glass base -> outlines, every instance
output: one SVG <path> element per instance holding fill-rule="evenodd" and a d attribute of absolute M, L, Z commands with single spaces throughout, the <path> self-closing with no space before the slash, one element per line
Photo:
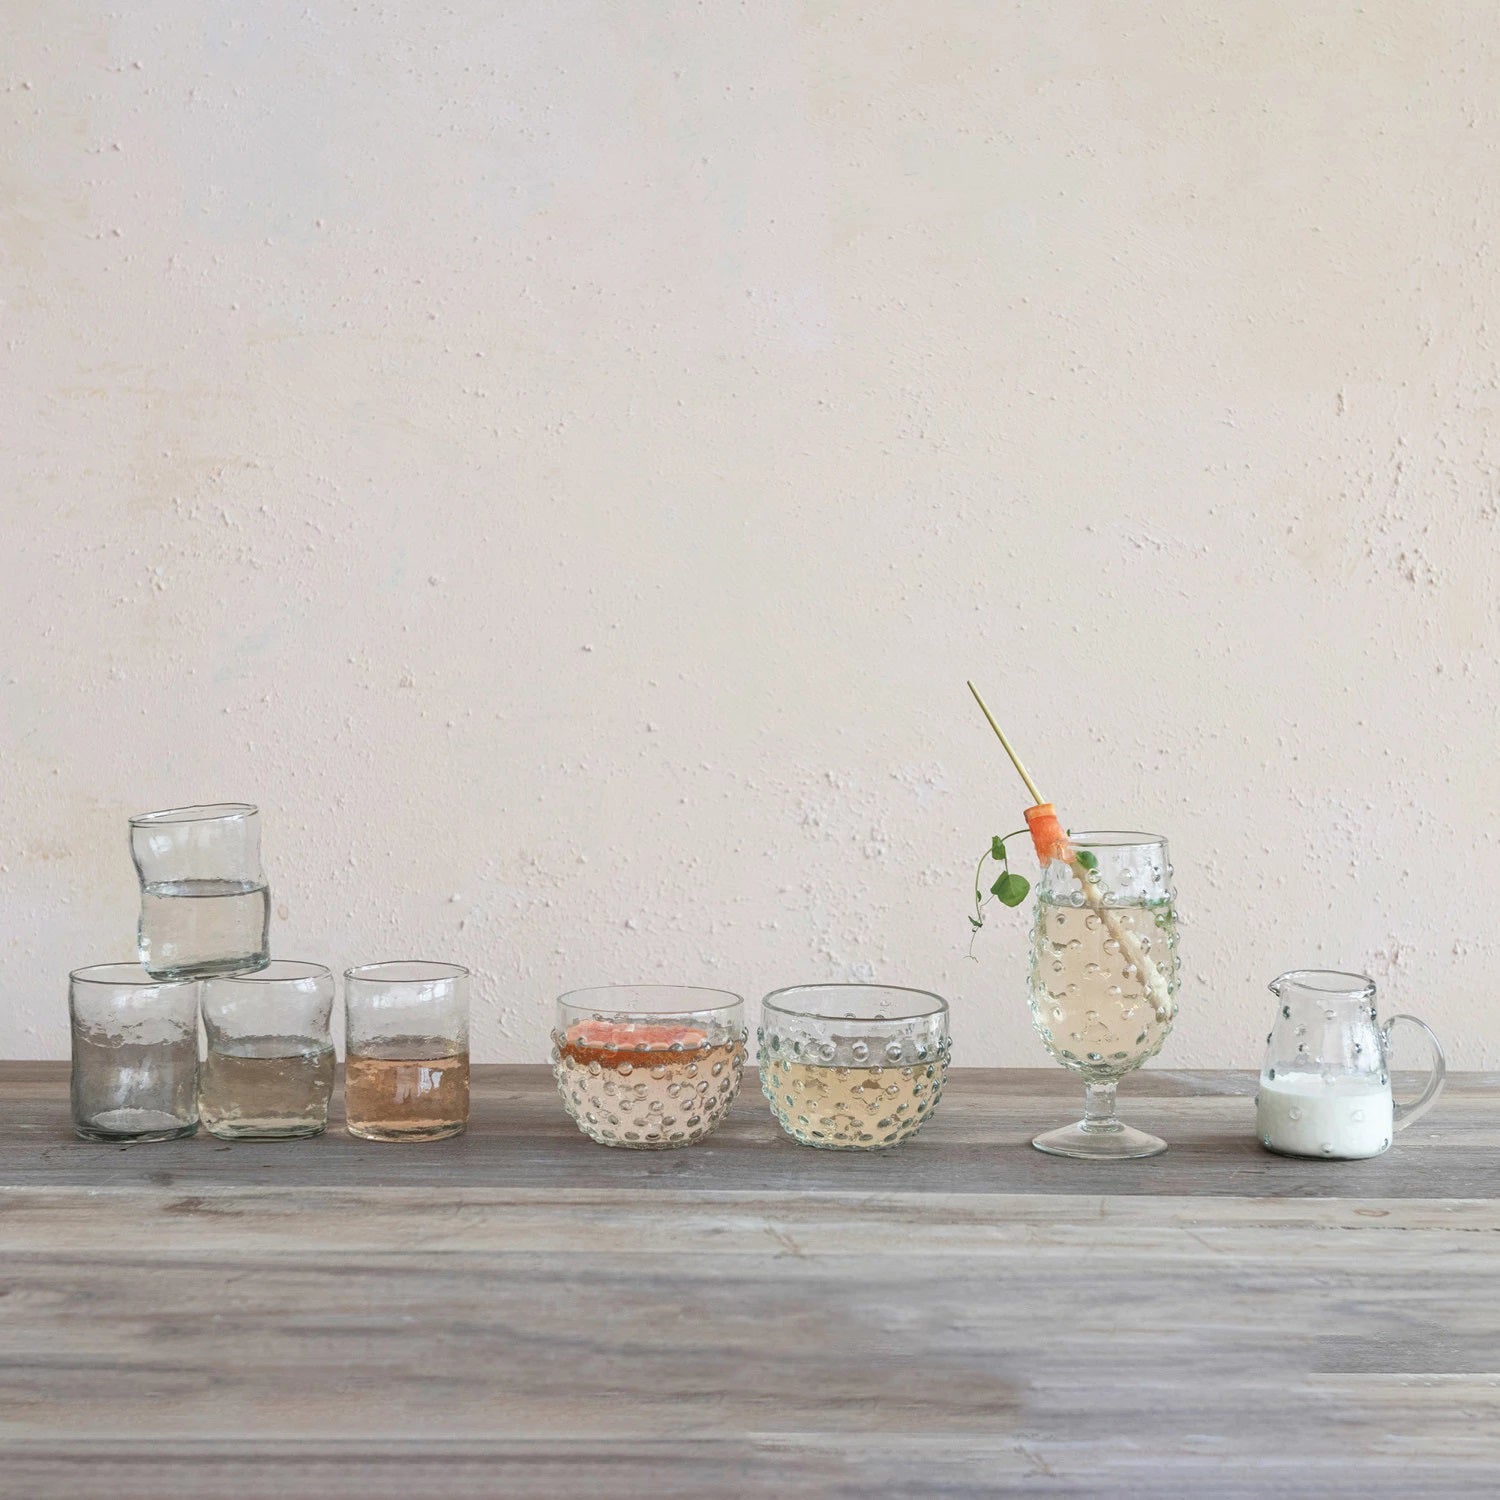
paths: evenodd
<path fill-rule="evenodd" d="M 151 967 L 143 960 L 142 965 L 151 978 L 163 982 L 180 982 L 218 976 L 257 972 L 270 964 L 269 950 L 257 953 L 179 966 Z"/>
<path fill-rule="evenodd" d="M 310 1124 L 298 1124 L 281 1127 L 241 1127 L 205 1124 L 204 1129 L 210 1135 L 218 1139 L 229 1141 L 263 1141 L 313 1138 L 324 1133 L 326 1125 L 322 1123 Z"/>
<path fill-rule="evenodd" d="M 623 1135 L 597 1133 L 573 1116 L 580 1133 L 593 1142 L 610 1149 L 644 1151 L 658 1151 L 679 1149 L 700 1143 L 714 1133 L 720 1121 L 716 1120 L 706 1128 L 699 1128 L 692 1133 L 684 1133 L 674 1138 L 626 1139 Z"/>
<path fill-rule="evenodd" d="M 842 1152 L 877 1152 L 895 1150 L 918 1135 L 922 1121 L 918 1121 L 918 1129 L 912 1129 L 894 1139 L 886 1139 L 865 1141 L 843 1140 L 826 1136 L 815 1138 L 801 1134 L 782 1126 L 782 1134 L 795 1144 L 812 1149 Z"/>
<path fill-rule="evenodd" d="M 390 1143 L 439 1141 L 462 1134 L 466 1129 L 466 1122 L 459 1122 L 437 1126 L 414 1127 L 410 1129 L 388 1130 L 357 1125 L 346 1122 L 346 1129 L 350 1135 L 365 1140 Z"/>
<path fill-rule="evenodd" d="M 139 1129 L 123 1128 L 102 1128 L 88 1122 L 74 1122 L 74 1133 L 82 1140 L 98 1143 L 123 1144 L 156 1142 L 187 1138 L 195 1135 L 199 1127 L 197 1121 L 153 1128 L 149 1127 Z"/>
<path fill-rule="evenodd" d="M 1151 1157 L 1167 1150 L 1167 1142 L 1148 1133 L 1114 1121 L 1093 1123 L 1083 1121 L 1039 1135 L 1031 1142 L 1035 1148 L 1047 1154 L 1087 1160 L 1127 1160 Z"/>
<path fill-rule="evenodd" d="M 705 1137 L 695 1137 L 691 1139 L 656 1141 L 627 1141 L 619 1139 L 604 1139 L 584 1131 L 584 1135 L 593 1142 L 609 1149 L 643 1151 L 662 1151 L 680 1149 L 696 1144 Z"/>

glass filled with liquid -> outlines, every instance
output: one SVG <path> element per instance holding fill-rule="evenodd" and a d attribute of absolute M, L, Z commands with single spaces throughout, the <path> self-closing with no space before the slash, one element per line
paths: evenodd
<path fill-rule="evenodd" d="M 325 1130 L 335 1074 L 335 1056 L 330 1027 L 335 985 L 330 969 L 318 963 L 282 960 L 250 973 L 209 978 L 202 982 L 202 1010 L 208 1050 L 200 1071 L 199 1110 L 204 1129 L 223 1139 L 271 1139 L 313 1136 Z"/>
<path fill-rule="evenodd" d="M 432 1141 L 459 1134 L 466 1128 L 469 1111 L 469 971 L 454 964 L 420 961 L 369 964 L 345 971 L 346 1056 L 345 1063 L 345 1115 L 350 1134 L 381 1141 Z"/>
<path fill-rule="evenodd" d="M 583 1133 L 600 1144 L 631 1149 L 672 1149 L 701 1141 L 721 1125 L 741 1085 L 747 1038 L 742 998 L 729 992 L 692 987 L 640 985 L 602 987 L 571 992 L 559 998 L 552 1040 L 554 1073 L 565 1108 Z"/>
<path fill-rule="evenodd" d="M 1117 1080 L 1156 1055 L 1170 1033 L 1176 1013 L 1179 978 L 1177 925 L 1166 840 L 1147 833 L 1087 832 L 1069 835 L 1069 856 L 1050 859 L 1037 886 L 1028 1000 L 1035 1030 L 1056 1061 L 1082 1076 L 1085 1088 L 1085 1115 L 1078 1123 L 1040 1134 L 1032 1144 L 1050 1154 L 1093 1159 L 1127 1159 L 1153 1155 L 1167 1149 L 1163 1140 L 1121 1122 L 1114 1111 Z"/>
<path fill-rule="evenodd" d="M 249 804 L 227 803 L 178 808 L 142 814 L 130 820 L 131 851 L 142 889 L 137 949 L 141 965 L 155 977 L 166 979 L 196 978 L 261 968 L 268 962 L 269 891 L 261 865 L 259 811 Z"/>
<path fill-rule="evenodd" d="M 758 1056 L 762 1089 L 784 1132 L 800 1144 L 831 1150 L 879 1150 L 910 1140 L 931 1117 L 940 1099 L 949 1058 L 948 1007 L 943 998 L 919 990 L 864 984 L 832 984 L 791 987 L 768 994 L 763 1003 Z"/>
<path fill-rule="evenodd" d="M 71 973 L 69 998 L 72 1048 L 71 1102 L 73 1126 L 78 1136 L 94 1141 L 158 1141 L 193 1135 L 198 1125 L 197 1099 L 199 1056 L 198 1023 L 199 985 L 194 982 L 163 982 L 133 963 L 84 967 Z"/>

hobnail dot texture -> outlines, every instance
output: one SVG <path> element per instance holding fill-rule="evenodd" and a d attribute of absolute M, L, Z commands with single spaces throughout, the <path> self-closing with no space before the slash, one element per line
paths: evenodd
<path fill-rule="evenodd" d="M 920 1045 L 911 1061 L 883 1061 L 867 1066 L 846 1066 L 827 1062 L 816 1049 L 803 1047 L 762 1029 L 758 1034 L 761 1087 L 785 1133 L 804 1145 L 833 1150 L 880 1150 L 900 1145 L 915 1135 L 937 1109 L 951 1052 L 948 1037 Z M 867 1048 L 867 1055 L 880 1057 L 885 1048 Z M 903 1050 L 896 1043 L 892 1049 L 899 1060 Z"/>
<path fill-rule="evenodd" d="M 737 1036 L 691 1048 L 673 1048 L 645 1053 L 637 1049 L 615 1055 L 589 1048 L 584 1057 L 577 1056 L 561 1034 L 553 1032 L 553 1070 L 565 1108 L 582 1132 L 600 1144 L 631 1149 L 669 1149 L 693 1144 L 709 1136 L 721 1124 L 741 1085 L 748 1032 L 742 1028 Z"/>

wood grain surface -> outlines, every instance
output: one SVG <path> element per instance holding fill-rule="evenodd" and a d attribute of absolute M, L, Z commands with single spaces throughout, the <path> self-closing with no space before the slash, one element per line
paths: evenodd
<path fill-rule="evenodd" d="M 1255 1145 L 1249 1076 L 1146 1071 L 1122 1087 L 1122 1114 L 1172 1142 L 1165 1157 L 1108 1167 L 1045 1158 L 1026 1144 L 1034 1132 L 1077 1116 L 1078 1087 L 1062 1070 L 954 1072 L 938 1116 L 917 1140 L 889 1154 L 816 1153 L 781 1138 L 751 1078 L 722 1132 L 701 1146 L 663 1154 L 608 1151 L 575 1132 L 544 1068 L 476 1068 L 470 1134 L 434 1145 L 376 1145 L 344 1135 L 270 1145 L 193 1140 L 118 1148 L 74 1140 L 68 1126 L 65 1064 L 0 1066 L 0 1495 L 35 1497 L 518 1497 L 731 1497 L 1492 1495 L 1500 1491 L 1500 1078 L 1463 1075 L 1385 1157 L 1361 1163 L 1291 1162 Z"/>

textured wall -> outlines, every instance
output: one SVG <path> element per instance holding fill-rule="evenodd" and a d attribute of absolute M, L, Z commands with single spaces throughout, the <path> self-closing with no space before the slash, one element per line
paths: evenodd
<path fill-rule="evenodd" d="M 554 993 L 607 979 L 699 981 L 756 995 L 781 982 L 855 976 L 934 987 L 953 1000 L 959 1062 L 1044 1063 L 1023 1006 L 1025 917 L 1000 914 L 967 960 L 966 883 L 988 834 L 1017 826 L 1024 796 L 962 687 L 974 674 L 1072 825 L 1151 827 L 1171 836 L 1186 922 L 1183 1012 L 1163 1065 L 1257 1062 L 1275 973 L 1298 963 L 1359 967 L 1442 1029 L 1457 1064 L 1500 1066 L 1496 724 L 1500 469 L 1496 211 L 1500 53 L 1488 4 L 867 4 L 544 0 L 450 5 L 9 0 L 0 13 L 3 318 L 0 595 L 0 1054 L 63 1055 L 66 968 L 131 953 L 135 902 L 125 816 L 182 801 L 243 797 L 264 807 L 276 952 L 338 963 L 405 955 L 461 958 L 476 969 L 476 1055 L 538 1058 Z"/>

